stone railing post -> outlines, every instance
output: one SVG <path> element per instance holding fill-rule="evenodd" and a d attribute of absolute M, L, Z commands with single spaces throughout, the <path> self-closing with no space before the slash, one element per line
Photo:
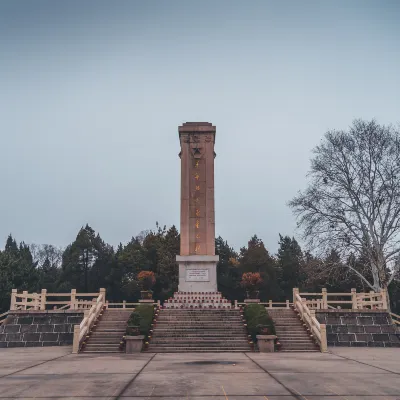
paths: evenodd
<path fill-rule="evenodd" d="M 76 303 L 76 289 L 71 289 L 70 308 L 72 310 L 74 310 L 78 308 L 78 305 Z"/>
<path fill-rule="evenodd" d="M 238 300 L 234 300 L 234 309 L 238 309 Z"/>
<path fill-rule="evenodd" d="M 11 294 L 10 310 L 16 310 L 16 301 L 17 289 L 12 289 Z"/>
<path fill-rule="evenodd" d="M 39 298 L 40 294 L 39 296 L 35 291 L 33 294 L 34 295 L 33 302 L 34 306 L 33 307 L 34 310 L 38 310 L 39 308 Z"/>
<path fill-rule="evenodd" d="M 369 299 L 371 310 L 374 309 L 376 309 L 376 305 L 374 304 L 371 303 L 375 300 L 375 299 L 373 295 L 376 293 L 372 290 L 368 293 L 370 293 Z"/>
<path fill-rule="evenodd" d="M 270 301 L 268 302 L 269 304 L 268 303 L 268 308 L 272 308 L 272 300 L 268 300 Z"/>
<path fill-rule="evenodd" d="M 351 291 L 352 308 L 354 310 L 356 310 L 358 308 L 357 301 L 357 296 L 356 289 L 354 288 L 352 288 Z"/>
<path fill-rule="evenodd" d="M 286 300 L 286 308 L 289 309 L 290 308 L 290 304 L 289 300 Z"/>
<path fill-rule="evenodd" d="M 296 300 L 296 294 L 299 294 L 299 289 L 297 288 L 293 288 L 293 303 L 295 306 Z"/>
<path fill-rule="evenodd" d="M 321 338 L 320 351 L 324 353 L 328 351 L 327 342 L 326 325 L 324 324 L 320 324 L 320 330 Z"/>
<path fill-rule="evenodd" d="M 127 308 L 126 307 L 126 300 L 123 300 L 123 309 Z"/>
<path fill-rule="evenodd" d="M 23 295 L 25 296 L 22 297 L 23 303 L 24 301 L 24 305 L 22 307 L 23 310 L 27 310 L 27 305 L 28 299 L 27 297 L 28 293 L 27 291 L 23 291 Z"/>
<path fill-rule="evenodd" d="M 80 329 L 80 325 L 74 325 L 73 342 L 73 347 L 72 352 L 73 354 L 77 354 L 79 351 L 79 345 Z"/>
<path fill-rule="evenodd" d="M 42 310 L 42 311 L 46 309 L 46 301 L 47 293 L 47 289 L 43 289 L 41 290 L 40 299 L 40 310 Z"/>
<path fill-rule="evenodd" d="M 102 293 L 102 300 L 104 304 L 106 300 L 106 289 L 104 288 L 100 288 L 100 296 Z"/>
<path fill-rule="evenodd" d="M 327 290 L 326 288 L 322 288 L 322 303 L 323 309 L 328 309 L 328 301 Z"/>
<path fill-rule="evenodd" d="M 387 298 L 387 289 L 381 289 L 381 294 L 382 308 L 383 310 L 387 310 L 388 309 Z"/>

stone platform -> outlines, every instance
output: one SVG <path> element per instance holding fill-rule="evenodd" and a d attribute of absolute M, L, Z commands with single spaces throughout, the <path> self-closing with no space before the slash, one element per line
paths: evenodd
<path fill-rule="evenodd" d="M 84 315 L 83 310 L 50 310 L 46 311 L 32 310 L 19 310 L 10 312 L 4 324 L 0 326 L 0 348 L 11 347 L 37 347 L 54 346 L 71 345 L 73 340 L 73 335 L 74 325 L 81 323 Z"/>
<path fill-rule="evenodd" d="M 270 400 L 395 400 L 400 398 L 400 349 L 372 348 L 332 348 L 334 354 L 324 353 L 197 353 L 159 354 L 145 353 L 128 355 L 124 354 L 71 354 L 71 347 L 0 349 L 0 379 L 1 395 L 3 399 L 77 399 L 82 400 L 105 399 L 157 400 Z"/>
<path fill-rule="evenodd" d="M 318 310 L 315 315 L 320 323 L 326 324 L 328 346 L 365 347 L 396 347 L 400 348 L 400 333 L 393 323 L 389 314 L 385 311 L 381 310 L 377 311 L 371 310 L 323 310 Z"/>
<path fill-rule="evenodd" d="M 189 292 L 179 291 L 174 293 L 173 297 L 167 299 L 164 303 L 163 308 L 170 309 L 229 309 L 233 308 L 232 303 L 228 300 L 222 297 L 222 294 L 219 292 Z"/>

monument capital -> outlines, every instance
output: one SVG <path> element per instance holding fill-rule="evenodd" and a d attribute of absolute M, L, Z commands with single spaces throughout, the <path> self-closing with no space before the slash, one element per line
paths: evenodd
<path fill-rule="evenodd" d="M 207 134 L 207 133 L 215 135 L 216 131 L 216 127 L 211 124 L 212 123 L 204 122 L 187 122 L 182 124 L 182 125 L 178 127 L 179 137 L 180 135 L 185 133 L 190 134 Z"/>

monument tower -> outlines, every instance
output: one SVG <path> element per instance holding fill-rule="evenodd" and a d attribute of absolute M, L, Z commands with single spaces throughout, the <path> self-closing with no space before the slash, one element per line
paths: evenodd
<path fill-rule="evenodd" d="M 219 259 L 215 254 L 215 216 L 214 193 L 214 160 L 216 155 L 214 151 L 216 132 L 216 127 L 207 122 L 186 122 L 179 128 L 181 171 L 180 255 L 176 256 L 179 267 L 179 292 L 217 292 L 217 286 L 216 265 Z"/>

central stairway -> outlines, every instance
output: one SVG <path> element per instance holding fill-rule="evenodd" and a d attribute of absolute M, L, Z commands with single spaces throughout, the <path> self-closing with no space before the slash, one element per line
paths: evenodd
<path fill-rule="evenodd" d="M 310 352 L 315 351 L 319 351 L 319 348 L 296 313 L 293 309 L 268 309 L 267 311 L 274 323 L 276 332 L 278 339 L 282 346 L 281 352 L 305 351 Z"/>
<path fill-rule="evenodd" d="M 216 309 L 173 309 L 169 308 L 160 310 L 156 325 L 153 329 L 153 334 L 147 351 L 152 353 L 165 352 L 244 352 L 251 351 L 250 345 L 248 341 L 246 330 L 243 323 L 240 311 L 226 308 Z"/>

